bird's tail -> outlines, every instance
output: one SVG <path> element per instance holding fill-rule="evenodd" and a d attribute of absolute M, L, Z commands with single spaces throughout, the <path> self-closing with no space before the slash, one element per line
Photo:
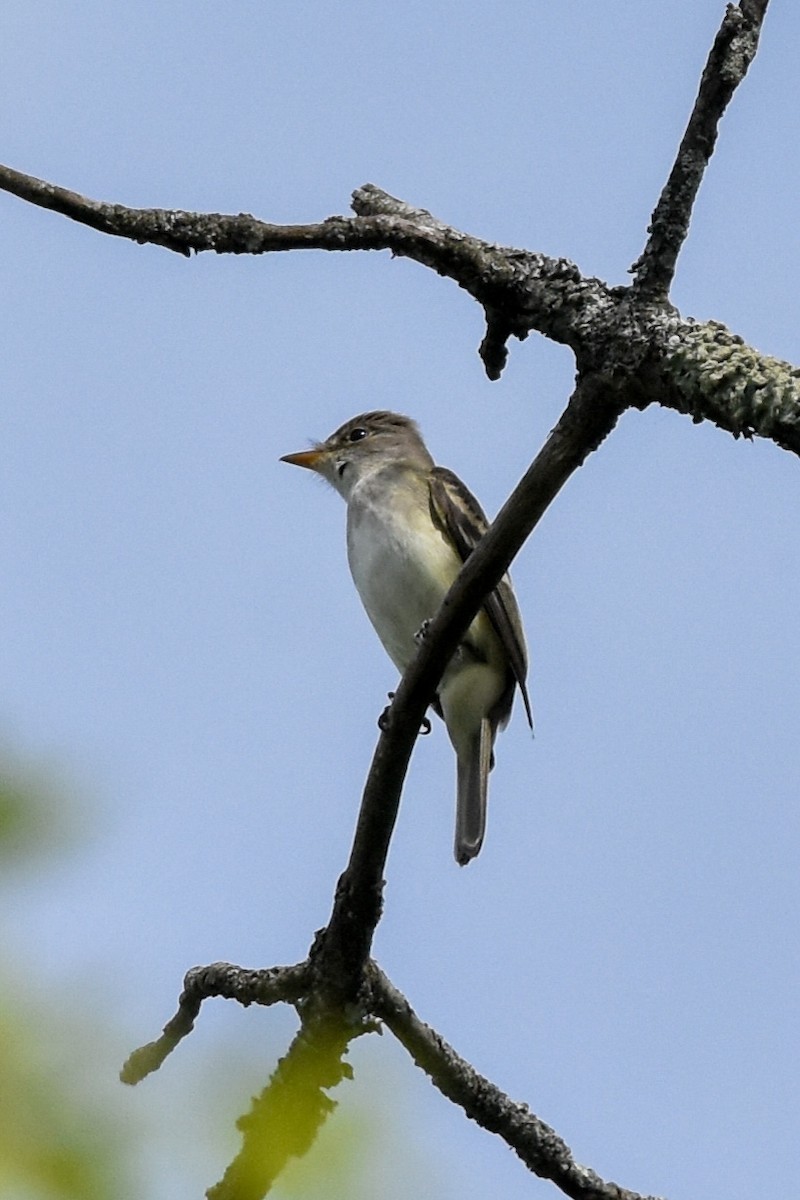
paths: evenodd
<path fill-rule="evenodd" d="M 459 865 L 465 865 L 479 853 L 483 841 L 486 824 L 488 779 L 492 756 L 493 730 L 489 719 L 485 717 L 480 721 L 480 726 L 469 742 L 457 755 L 457 801 L 454 856 Z"/>

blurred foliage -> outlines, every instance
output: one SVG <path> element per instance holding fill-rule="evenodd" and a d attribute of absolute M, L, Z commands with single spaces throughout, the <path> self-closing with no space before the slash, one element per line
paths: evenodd
<path fill-rule="evenodd" d="M 291 1159 L 304 1157 L 314 1144 L 321 1128 L 338 1106 L 328 1093 L 344 1080 L 352 1078 L 352 1070 L 346 1058 L 351 1031 L 344 1022 L 328 1020 L 315 1022 L 299 1031 L 287 1053 L 279 1062 L 267 1086 L 253 1100 L 249 1111 L 236 1122 L 243 1135 L 241 1150 L 229 1166 L 219 1184 L 209 1190 L 209 1200 L 258 1200 L 268 1192 Z"/>
<path fill-rule="evenodd" d="M 412 1074 L 404 1052 L 390 1038 L 368 1035 L 351 1042 L 346 1057 L 352 1069 L 352 1078 L 346 1077 L 328 1093 L 333 1105 L 306 1154 L 291 1157 L 268 1195 L 275 1200 L 407 1200 L 412 1196 L 436 1196 L 441 1200 L 457 1194 L 442 1162 L 431 1158 L 430 1146 L 415 1124 L 415 1092 L 429 1089 L 428 1081 Z M 223 1102 L 230 1113 L 241 1102 L 243 1080 L 258 1084 L 259 1078 L 251 1060 L 248 1067 L 242 1062 L 234 1071 Z M 264 1093 L 255 1094 L 248 1117 L 259 1105 Z M 231 1044 L 229 1048 L 235 1064 L 237 1052 Z M 319 1080 L 311 1081 L 311 1093 Z"/>
<path fill-rule="evenodd" d="M 61 852 L 83 833 L 80 810 L 75 798 L 67 793 L 66 785 L 57 783 L 54 776 L 44 768 L 29 766 L 0 751 L 0 864 L 5 870 L 10 867 L 26 869 L 40 867 L 42 858 Z"/>
<path fill-rule="evenodd" d="M 252 1054 L 252 1029 L 237 1024 L 235 1042 L 202 1051 L 196 1038 L 182 1048 L 184 1057 L 145 1091 L 133 1093 L 119 1085 L 112 1066 L 122 1034 L 98 998 L 100 980 L 91 978 L 61 987 L 49 977 L 37 980 L 31 966 L 8 948 L 15 883 L 35 870 L 42 874 L 67 851 L 74 852 L 92 831 L 85 806 L 58 781 L 58 773 L 7 758 L 0 760 L 0 882 L 6 895 L 0 919 L 0 1200 L 126 1200 L 131 1196 L 197 1198 L 234 1147 L 233 1115 L 264 1083 L 269 1071 L 269 1050 L 261 1040 L 257 1057 Z M 371 1052 L 360 1053 L 359 1082 L 321 1080 L 331 1100 L 317 1087 L 307 1089 L 315 1105 L 324 1105 L 323 1126 L 306 1156 L 293 1159 L 271 1194 L 284 1200 L 356 1200 L 377 1195 L 389 1200 L 424 1190 L 425 1164 L 403 1145 L 402 1088 L 387 1079 L 386 1059 L 370 1036 Z M 297 1141 L 297 1113 L 282 1105 L 294 1128 L 283 1131 L 291 1143 Z M 252 1119 L 252 1109 L 239 1123 L 240 1129 Z M 88 996 L 76 1011 L 74 996 Z M 267 1159 L 275 1147 L 263 1146 Z"/>
<path fill-rule="evenodd" d="M 65 1013 L 57 993 L 50 995 L 44 983 L 37 987 L 24 963 L 11 964 L 11 953 L 2 952 L 0 1015 L 0 1196 L 31 1200 L 119 1200 L 133 1194 L 129 1134 L 121 1120 L 110 1111 L 102 1084 L 91 1072 L 98 1041 L 105 1034 L 89 1026 L 88 1020 Z M 52 856 L 74 841 L 79 823 L 75 809 L 46 772 L 6 759 L 0 763 L 0 861 L 4 868 L 6 889 L 14 883 L 7 870 L 41 867 L 43 856 Z M 3 910 L 7 921 L 14 907 L 5 903 Z"/>
<path fill-rule="evenodd" d="M 408 1138 L 409 1126 L 395 1105 L 398 1095 L 384 1077 L 372 1089 L 368 1083 L 365 1091 L 372 1093 L 350 1103 L 343 1102 L 332 1119 L 322 1129 L 313 1148 L 304 1158 L 293 1160 L 283 1173 L 274 1192 L 276 1200 L 355 1200 L 378 1197 L 382 1200 L 400 1200 L 409 1196 L 448 1195 L 447 1179 L 433 1180 L 433 1172 L 422 1151 Z"/>
<path fill-rule="evenodd" d="M 4 990 L 13 997 L 0 1011 L 0 1195 L 51 1200 L 121 1200 L 134 1193 L 130 1181 L 130 1149 L 123 1125 L 109 1113 L 105 1104 L 86 1087 L 87 1075 L 81 1058 L 92 1049 L 84 1029 L 74 1028 L 54 1011 L 17 990 L 10 991 L 4 978 Z"/>

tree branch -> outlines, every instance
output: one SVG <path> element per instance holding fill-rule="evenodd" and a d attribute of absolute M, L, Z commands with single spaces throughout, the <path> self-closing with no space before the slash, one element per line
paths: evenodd
<path fill-rule="evenodd" d="M 281 1001 L 297 1003 L 307 995 L 310 978 L 308 964 L 257 970 L 250 970 L 219 961 L 206 967 L 193 967 L 186 974 L 177 1012 L 164 1027 L 161 1037 L 133 1051 L 122 1067 L 120 1074 L 122 1082 L 134 1085 L 159 1068 L 180 1041 L 192 1031 L 203 1001 L 212 997 L 235 999 L 245 1006 L 252 1004 L 270 1005 Z"/>
<path fill-rule="evenodd" d="M 527 1105 L 512 1100 L 488 1079 L 482 1076 L 435 1031 L 420 1020 L 405 997 L 398 991 L 376 964 L 371 963 L 369 973 L 373 997 L 372 1010 L 388 1027 L 445 1097 L 461 1107 L 468 1117 L 490 1132 L 497 1134 L 511 1147 L 533 1173 L 554 1183 L 572 1200 L 650 1200 L 611 1182 L 606 1182 L 592 1170 L 576 1163 L 569 1147 L 554 1130 L 529 1110 Z"/>
<path fill-rule="evenodd" d="M 259 254 L 299 250 L 391 250 L 395 255 L 407 257 L 455 281 L 485 308 L 490 329 L 498 329 L 497 315 L 504 314 L 507 336 L 525 337 L 532 329 L 578 350 L 598 310 L 608 305 L 608 291 L 599 279 L 584 278 L 571 261 L 499 246 L 461 232 L 367 183 L 352 195 L 356 217 L 335 216 L 318 223 L 285 226 L 266 223 L 248 214 L 233 215 L 192 213 L 180 210 L 139 209 L 93 200 L 0 164 L 0 188 L 27 201 L 59 213 L 106 234 L 157 245 L 188 256 L 193 252 Z M 490 377 L 497 377 L 499 357 L 495 342 L 491 342 L 491 353 L 484 356 Z"/>
<path fill-rule="evenodd" d="M 650 236 L 641 256 L 629 270 L 635 275 L 633 287 L 643 298 L 658 302 L 666 302 L 674 274 L 678 255 L 687 236 L 694 202 L 706 168 L 714 150 L 720 121 L 738 85 L 744 78 L 757 51 L 760 31 L 769 0 L 743 0 L 738 6 L 729 5 L 711 50 L 702 76 L 697 98 L 670 175 L 654 211 L 648 229 Z"/>
<path fill-rule="evenodd" d="M 280 1001 L 292 1003 L 302 1011 L 302 1025 L 264 1090 L 253 1100 L 250 1111 L 237 1122 L 243 1134 L 243 1145 L 220 1182 L 208 1191 L 209 1200 L 261 1200 L 292 1157 L 300 1157 L 309 1150 L 325 1120 L 337 1106 L 327 1093 L 353 1075 L 345 1056 L 351 1040 L 378 1028 L 376 1021 L 384 1023 L 446 1098 L 459 1105 L 474 1122 L 502 1138 L 532 1172 L 555 1183 L 571 1200 L 653 1200 L 601 1179 L 595 1172 L 576 1163 L 567 1142 L 523 1104 L 512 1100 L 464 1059 L 434 1029 L 422 1022 L 403 995 L 372 959 L 365 966 L 361 1010 L 347 1015 L 344 1010 L 321 1006 L 310 963 L 253 971 L 220 962 L 188 971 L 178 1011 L 165 1028 L 165 1036 L 131 1054 L 122 1072 L 123 1082 L 136 1083 L 158 1067 L 181 1038 L 191 1031 L 204 999 L 219 996 L 244 1004 L 270 1005 Z"/>
<path fill-rule="evenodd" d="M 675 314 L 661 313 L 651 327 L 653 348 L 658 351 L 643 372 L 640 398 L 632 402 L 640 409 L 653 401 L 688 415 L 696 422 L 708 420 L 737 438 L 758 436 L 770 439 L 784 449 L 800 456 L 800 368 L 756 351 L 719 322 L 696 322 L 683 320 Z"/>

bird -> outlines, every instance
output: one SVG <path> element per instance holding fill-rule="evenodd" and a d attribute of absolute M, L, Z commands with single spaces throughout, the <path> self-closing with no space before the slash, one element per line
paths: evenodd
<path fill-rule="evenodd" d="M 311 449 L 282 456 L 281 461 L 312 470 L 332 485 L 347 503 L 347 555 L 351 574 L 364 608 L 382 644 L 401 676 L 415 657 L 420 640 L 465 561 L 488 528 L 488 520 L 476 499 L 454 472 L 435 464 L 414 419 L 381 409 L 356 415 Z M 433 709 L 443 719 L 456 756 L 456 813 L 454 851 L 456 861 L 463 866 L 478 855 L 485 837 L 489 772 L 494 763 L 494 738 L 510 719 L 515 692 L 519 688 L 530 728 L 533 722 L 527 686 L 527 651 L 521 616 L 509 576 L 505 575 L 485 600 L 441 677 Z"/>

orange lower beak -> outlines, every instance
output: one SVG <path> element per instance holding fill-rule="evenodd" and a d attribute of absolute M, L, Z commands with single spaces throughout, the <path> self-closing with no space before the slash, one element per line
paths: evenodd
<path fill-rule="evenodd" d="M 315 469 L 323 456 L 323 452 L 316 449 L 300 452 L 282 456 L 279 460 L 287 463 L 310 469 Z"/>

